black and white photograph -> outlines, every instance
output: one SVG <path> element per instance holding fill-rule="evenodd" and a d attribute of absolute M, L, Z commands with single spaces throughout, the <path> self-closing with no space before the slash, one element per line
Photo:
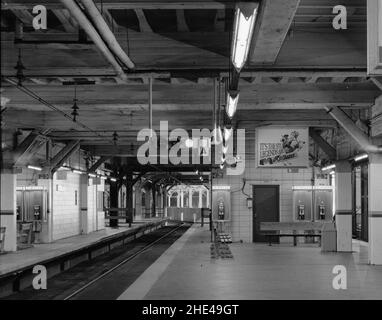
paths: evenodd
<path fill-rule="evenodd" d="M 0 317 L 7 303 L 15 310 L 28 300 L 105 300 L 130 312 L 135 319 L 216 318 L 244 319 L 244 313 L 258 314 L 253 302 L 339 302 L 382 299 L 382 0 L 1 0 L 0 255 Z"/>

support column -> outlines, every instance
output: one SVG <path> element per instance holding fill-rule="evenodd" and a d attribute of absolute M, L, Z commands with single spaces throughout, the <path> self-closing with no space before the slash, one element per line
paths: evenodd
<path fill-rule="evenodd" d="M 201 189 L 199 189 L 199 208 L 202 208 L 203 207 L 203 203 L 202 200 L 203 200 L 202 195 L 203 193 Z"/>
<path fill-rule="evenodd" d="M 188 207 L 191 208 L 192 208 L 192 198 L 193 192 L 191 188 L 189 190 L 189 203 Z"/>
<path fill-rule="evenodd" d="M 167 217 L 168 215 L 167 210 L 169 206 L 170 202 L 170 198 L 167 194 L 166 189 L 164 192 L 164 217 L 168 218 Z"/>
<path fill-rule="evenodd" d="M 142 195 L 141 186 L 138 182 L 137 185 L 135 189 L 135 199 L 136 199 L 135 203 L 136 217 L 142 216 L 141 217 L 140 219 L 142 219 L 144 215 L 142 213 Z"/>
<path fill-rule="evenodd" d="M 129 226 L 130 228 L 133 221 L 133 179 L 132 172 L 127 172 L 126 179 L 126 185 L 125 183 L 126 189 L 126 208 L 128 209 L 127 214 L 126 223 L 129 223 Z"/>
<path fill-rule="evenodd" d="M 151 193 L 149 189 L 146 189 L 145 196 L 145 218 L 150 218 L 151 216 L 151 212 L 152 200 L 151 202 L 152 192 Z M 149 211 L 149 213 L 147 216 L 146 212 Z"/>
<path fill-rule="evenodd" d="M 381 198 L 382 194 L 382 154 L 371 154 L 369 156 L 368 193 L 369 191 L 368 200 L 368 216 L 369 242 L 368 240 L 369 248 L 369 263 L 375 265 L 382 265 L 382 202 Z"/>
<path fill-rule="evenodd" d="M 352 252 L 352 179 L 351 166 L 349 162 L 345 160 L 346 161 L 340 161 L 336 163 L 336 182 L 335 191 L 336 213 L 335 219 L 336 223 L 337 235 L 337 252 Z"/>
<path fill-rule="evenodd" d="M 118 186 L 117 182 L 110 181 L 110 208 L 118 208 L 118 195 L 119 193 Z M 110 219 L 110 227 L 117 228 L 118 226 L 118 220 L 116 219 Z M 108 212 L 111 217 L 115 217 L 118 216 L 119 213 L 115 211 Z"/>
<path fill-rule="evenodd" d="M 87 234 L 89 233 L 88 226 L 88 188 L 89 180 L 87 175 L 81 175 L 80 178 L 79 200 L 80 214 L 80 233 L 83 234 Z"/>
<path fill-rule="evenodd" d="M 181 191 L 180 194 L 180 207 L 182 207 L 183 209 L 184 203 L 184 191 Z"/>
<path fill-rule="evenodd" d="M 152 211 L 151 215 L 152 217 L 156 217 L 156 188 L 154 182 L 152 185 Z"/>
<path fill-rule="evenodd" d="M 16 204 L 16 179 L 17 175 L 11 172 L 7 173 L 1 171 L 0 186 L 0 226 L 6 228 L 5 232 L 4 249 L 6 251 L 17 251 L 17 227 Z"/>

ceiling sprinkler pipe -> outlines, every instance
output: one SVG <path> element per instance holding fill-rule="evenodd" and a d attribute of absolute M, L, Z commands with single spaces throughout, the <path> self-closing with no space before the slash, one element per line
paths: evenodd
<path fill-rule="evenodd" d="M 115 54 L 126 67 L 130 69 L 134 69 L 136 67 L 132 61 L 121 47 L 116 38 L 114 34 L 111 30 L 93 1 L 94 0 L 81 0 L 84 7 L 97 29 L 103 40 L 108 46 L 111 51 Z"/>
<path fill-rule="evenodd" d="M 94 43 L 109 62 L 113 67 L 120 78 L 125 81 L 128 79 L 125 73 L 122 68 L 97 31 L 82 11 L 78 5 L 74 0 L 60 0 L 61 2 L 70 13 L 74 17 L 81 27 L 87 34 Z"/>

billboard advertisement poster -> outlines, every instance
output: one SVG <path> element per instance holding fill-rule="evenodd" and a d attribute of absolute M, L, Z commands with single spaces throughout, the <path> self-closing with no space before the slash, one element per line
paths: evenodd
<path fill-rule="evenodd" d="M 299 128 L 295 127 L 266 127 L 262 128 L 258 128 L 256 132 L 257 154 L 257 167 L 308 167 L 309 163 L 309 129 L 306 127 Z"/>

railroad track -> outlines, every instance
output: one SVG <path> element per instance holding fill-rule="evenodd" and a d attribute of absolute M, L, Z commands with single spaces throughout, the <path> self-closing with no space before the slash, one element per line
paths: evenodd
<path fill-rule="evenodd" d="M 115 300 L 154 262 L 178 239 L 183 235 L 190 225 L 183 223 L 179 224 L 167 226 L 144 235 L 137 239 L 121 247 L 115 249 L 105 254 L 80 264 L 58 275 L 48 279 L 48 286 L 47 290 L 41 290 L 37 291 L 30 287 L 5 299 L 16 300 L 79 300 L 83 299 L 88 300 Z"/>
<path fill-rule="evenodd" d="M 179 229 L 185 225 L 183 223 L 167 233 L 154 241 L 150 243 L 141 249 L 119 263 L 113 267 L 96 278 L 92 280 L 85 285 L 78 289 L 74 292 L 64 298 L 63 300 L 69 300 L 75 297 L 88 288 L 102 279 L 103 279 L 110 274 L 127 263 L 143 253 L 152 247 L 159 242 L 175 232 Z"/>

